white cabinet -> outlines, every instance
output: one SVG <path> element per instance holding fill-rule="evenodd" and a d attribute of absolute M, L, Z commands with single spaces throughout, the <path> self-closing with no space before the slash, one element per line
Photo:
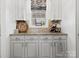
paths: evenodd
<path fill-rule="evenodd" d="M 20 58 L 57 58 L 62 57 L 60 58 L 64 57 L 68 57 L 66 55 L 67 48 L 67 44 L 66 46 L 67 42 L 67 35 L 54 36 L 52 35 L 17 35 L 19 36 L 15 35 L 11 35 L 10 38 L 11 36 L 10 46 L 11 44 L 10 49 L 10 54 L 11 56 L 9 57 L 16 58 L 14 57 L 18 58 L 22 57 Z"/>

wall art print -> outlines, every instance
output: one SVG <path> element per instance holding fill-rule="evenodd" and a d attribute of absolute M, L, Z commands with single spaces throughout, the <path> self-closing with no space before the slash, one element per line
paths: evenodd
<path fill-rule="evenodd" d="M 45 22 L 44 22 L 46 19 L 46 0 L 31 0 L 31 8 L 32 16 L 32 20 L 33 22 L 32 23 L 36 26 L 41 26 L 45 25 Z"/>

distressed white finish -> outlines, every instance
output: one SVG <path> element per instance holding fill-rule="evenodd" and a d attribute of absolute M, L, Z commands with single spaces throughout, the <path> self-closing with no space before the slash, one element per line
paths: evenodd
<path fill-rule="evenodd" d="M 10 44 L 11 44 L 10 47 L 10 54 L 11 56 L 9 57 L 14 58 L 16 57 L 17 58 L 21 57 L 22 59 L 22 57 L 27 58 L 50 58 L 63 57 L 61 58 L 66 57 L 68 56 L 66 55 L 67 49 L 67 35 L 60 35 L 56 36 L 55 34 L 55 36 L 48 34 L 50 35 L 39 35 L 41 34 L 33 35 L 28 34 L 26 35 L 14 35 L 10 36 L 10 41 L 11 39 Z"/>

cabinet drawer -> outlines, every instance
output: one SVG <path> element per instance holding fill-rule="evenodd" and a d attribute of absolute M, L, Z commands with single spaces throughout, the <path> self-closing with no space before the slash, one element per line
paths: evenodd
<path fill-rule="evenodd" d="M 27 42 L 38 42 L 38 37 L 36 36 L 25 36 L 25 37 L 24 41 Z"/>
<path fill-rule="evenodd" d="M 41 39 L 52 39 L 54 37 L 52 36 L 40 36 Z"/>
<path fill-rule="evenodd" d="M 56 39 L 63 40 L 67 39 L 67 36 L 55 36 L 52 38 Z"/>
<path fill-rule="evenodd" d="M 36 39 L 36 36 L 26 36 L 24 37 L 26 41 L 27 38 L 27 40 L 32 39 Z"/>
<path fill-rule="evenodd" d="M 24 36 L 10 36 L 10 40 L 13 41 L 24 41 Z"/>

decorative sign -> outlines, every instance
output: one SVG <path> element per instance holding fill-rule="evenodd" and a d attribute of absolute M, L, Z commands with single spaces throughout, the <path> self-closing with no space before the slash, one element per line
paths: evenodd
<path fill-rule="evenodd" d="M 32 17 L 32 21 L 35 26 L 41 26 L 45 25 L 45 22 L 44 22 L 46 19 L 46 0 L 31 0 L 31 5 Z"/>

